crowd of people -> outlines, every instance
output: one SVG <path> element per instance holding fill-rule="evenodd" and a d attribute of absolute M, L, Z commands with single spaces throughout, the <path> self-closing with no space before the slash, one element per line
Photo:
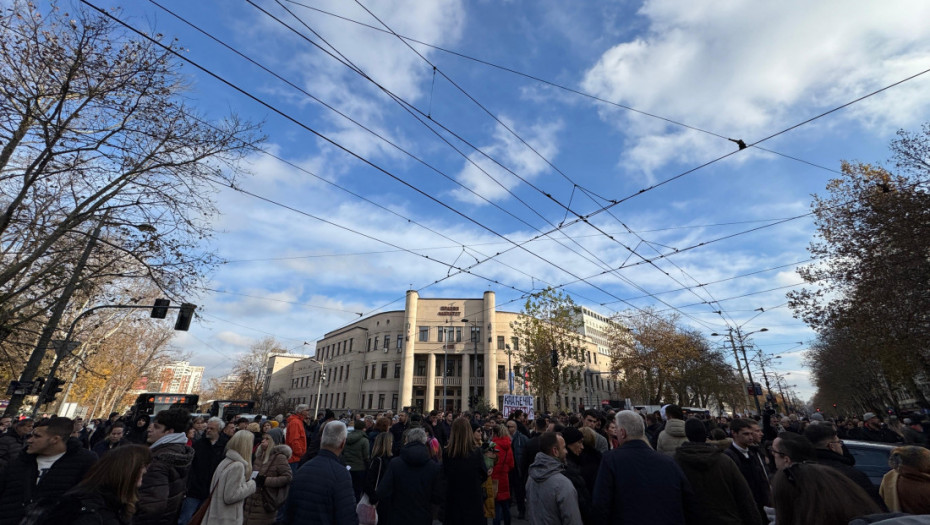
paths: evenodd
<path fill-rule="evenodd" d="M 511 414 L 431 412 L 427 415 L 385 412 L 339 416 L 328 409 L 313 418 L 307 405 L 298 405 L 292 414 L 248 419 L 192 418 L 184 408 L 170 408 L 152 416 L 140 414 L 84 423 L 80 418 L 0 419 L 0 525 L 257 525 L 318 523 L 404 525 L 511 524 L 515 517 L 535 525 L 648 524 L 800 524 L 930 523 L 930 454 L 927 424 L 916 418 L 884 423 L 872 412 L 856 420 L 828 421 L 817 413 L 808 418 L 770 414 L 755 418 L 712 418 L 687 414 L 675 404 L 649 414 L 629 410 L 529 415 L 517 410 Z M 843 439 L 901 444 L 889 454 L 890 469 L 878 487 L 858 468 Z"/>

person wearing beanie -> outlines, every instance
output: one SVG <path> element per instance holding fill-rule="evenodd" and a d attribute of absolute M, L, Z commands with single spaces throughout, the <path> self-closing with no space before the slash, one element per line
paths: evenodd
<path fill-rule="evenodd" d="M 566 443 L 567 452 L 566 459 L 567 469 L 570 474 L 577 472 L 584 481 L 584 489 L 587 494 L 593 493 L 594 485 L 603 454 L 596 449 L 596 439 L 594 430 L 587 427 L 580 429 L 569 427 L 562 430 L 562 435 Z M 586 512 L 587 508 L 583 506 L 582 515 Z"/>
<path fill-rule="evenodd" d="M 688 440 L 685 433 L 685 424 L 683 412 L 679 405 L 671 404 L 664 407 L 664 414 L 666 421 L 665 429 L 661 431 L 658 437 L 656 450 L 667 455 L 672 456 L 680 445 Z"/>
<path fill-rule="evenodd" d="M 674 458 L 690 482 L 698 499 L 703 503 L 699 510 L 701 519 L 698 523 L 741 524 L 762 524 L 762 518 L 756 508 L 753 496 L 745 479 L 734 462 L 723 454 L 719 447 L 711 443 L 707 443 L 707 429 L 700 419 L 691 418 L 684 422 L 684 432 L 687 438 L 674 453 Z"/>

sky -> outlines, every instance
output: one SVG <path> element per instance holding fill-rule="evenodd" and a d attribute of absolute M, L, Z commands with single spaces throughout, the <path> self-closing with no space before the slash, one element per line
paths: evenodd
<path fill-rule="evenodd" d="M 802 355 L 816 335 L 788 309 L 785 293 L 802 285 L 795 269 L 809 260 L 808 246 L 815 236 L 810 203 L 838 173 L 842 161 L 888 164 L 890 143 L 899 129 L 914 130 L 929 119 L 930 74 L 914 76 L 930 68 L 930 2 L 761 2 L 738 0 L 686 3 L 674 1 L 370 1 L 266 0 L 185 2 L 162 0 L 123 4 L 116 16 L 139 30 L 177 39 L 190 63 L 183 64 L 188 104 L 214 120 L 230 114 L 261 122 L 268 141 L 244 163 L 238 191 L 219 189 L 211 249 L 226 261 L 211 273 L 207 291 L 189 299 L 200 307 L 190 332 L 177 334 L 175 345 L 212 378 L 227 373 L 234 359 L 268 335 L 292 352 L 309 354 L 323 334 L 375 312 L 403 309 L 405 291 L 414 288 L 423 297 L 476 297 L 493 289 L 499 310 L 519 312 L 527 295 L 548 286 L 560 287 L 578 303 L 608 315 L 649 308 L 679 315 L 682 325 L 702 332 L 715 345 L 725 345 L 727 329 L 736 328 L 767 356 L 781 356 L 774 366 L 803 400 L 815 393 Z M 87 0 L 107 9 L 119 3 Z"/>

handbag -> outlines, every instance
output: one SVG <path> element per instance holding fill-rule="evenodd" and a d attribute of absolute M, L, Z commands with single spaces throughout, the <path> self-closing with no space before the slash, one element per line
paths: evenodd
<path fill-rule="evenodd" d="M 212 499 L 213 495 L 213 491 L 211 491 L 210 495 L 204 500 L 200 506 L 193 515 L 187 525 L 201 525 L 208 510 L 210 506 Z"/>
<path fill-rule="evenodd" d="M 363 493 L 356 507 L 356 512 L 358 517 L 359 525 L 377 525 L 378 519 L 376 505 L 371 505 L 368 495 Z M 379 458 L 379 465 L 377 481 L 375 487 L 376 491 L 381 477 L 381 467 L 383 463 L 383 460 Z"/>

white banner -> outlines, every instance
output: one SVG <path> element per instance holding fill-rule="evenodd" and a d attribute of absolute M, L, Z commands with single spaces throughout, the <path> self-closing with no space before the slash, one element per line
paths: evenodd
<path fill-rule="evenodd" d="M 503 400 L 502 413 L 504 417 L 508 417 L 513 412 L 520 410 L 524 412 L 530 420 L 535 419 L 534 410 L 534 396 L 503 395 Z"/>

